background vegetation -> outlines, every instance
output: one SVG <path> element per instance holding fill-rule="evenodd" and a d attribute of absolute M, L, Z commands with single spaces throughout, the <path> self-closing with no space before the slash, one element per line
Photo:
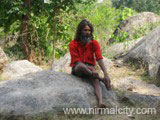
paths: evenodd
<path fill-rule="evenodd" d="M 95 0 L 51 0 L 47 1 L 39 0 L 34 1 L 32 0 L 17 0 L 13 1 L 7 0 L 1 0 L 0 3 L 0 42 L 1 46 L 9 57 L 13 60 L 22 59 L 26 59 L 37 64 L 49 63 L 63 56 L 68 50 L 68 45 L 70 41 L 74 38 L 75 31 L 78 24 L 82 19 L 88 19 L 94 25 L 95 33 L 94 32 L 95 38 L 101 43 L 103 50 L 108 42 L 109 38 L 113 37 L 112 33 L 116 28 L 120 22 L 128 17 L 133 15 L 139 12 L 146 11 L 150 11 L 155 13 L 160 14 L 160 4 L 158 0 L 105 0 L 101 3 L 99 3 Z M 124 41 L 127 35 L 125 35 L 120 38 L 116 38 L 118 40 Z M 138 37 L 141 35 L 137 35 L 134 37 Z"/>

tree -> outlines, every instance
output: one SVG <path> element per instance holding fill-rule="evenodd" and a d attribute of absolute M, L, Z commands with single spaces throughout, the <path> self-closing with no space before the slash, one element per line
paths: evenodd
<path fill-rule="evenodd" d="M 137 11 L 137 12 L 141 12 L 146 11 L 153 12 L 157 14 L 160 14 L 160 4 L 159 0 L 112 0 L 113 5 L 117 8 L 124 7 L 128 7 L 133 9 Z"/>
<path fill-rule="evenodd" d="M 13 24 L 17 22 L 21 22 L 17 28 L 17 32 L 19 32 L 21 37 L 20 38 L 20 44 L 25 58 L 31 61 L 33 60 L 32 53 L 33 45 L 34 43 L 34 47 L 36 47 L 40 45 L 39 40 L 37 44 L 37 41 L 35 41 L 35 43 L 32 38 L 35 37 L 36 37 L 37 40 L 39 39 L 39 35 L 38 28 L 37 29 L 35 25 L 33 25 L 33 19 L 39 19 L 43 18 L 40 16 L 45 16 L 47 19 L 46 24 L 50 24 L 47 26 L 50 27 L 52 30 L 53 40 L 52 45 L 53 43 L 53 49 L 57 48 L 56 47 L 55 43 L 56 43 L 58 31 L 60 24 L 61 24 L 59 19 L 61 15 L 61 13 L 66 12 L 66 13 L 72 10 L 76 11 L 75 4 L 78 3 L 85 4 L 89 4 L 93 2 L 95 0 L 50 0 L 50 2 L 45 4 L 43 0 L 35 0 L 37 1 L 31 0 L 17 0 L 13 1 L 7 0 L 1 0 L 0 3 L 1 4 L 0 9 L 0 27 L 3 27 L 5 32 L 9 32 L 12 27 Z M 39 52 L 40 54 L 40 50 L 39 48 Z M 55 57 L 55 53 L 54 51 L 54 55 Z"/>
<path fill-rule="evenodd" d="M 96 1 L 94 0 L 85 0 L 87 1 L 83 0 L 56 0 L 56 1 L 54 0 L 50 0 L 49 4 L 47 6 L 48 10 L 47 8 L 50 17 L 49 18 L 50 27 L 51 25 L 53 29 L 53 63 L 55 59 L 55 52 L 57 36 L 57 29 L 58 29 L 57 27 L 59 23 L 59 19 L 61 15 L 61 13 L 66 12 L 68 12 L 72 10 L 76 11 L 75 3 L 76 5 L 76 3 L 87 4 L 92 4 L 92 3 Z M 53 6 L 55 7 L 52 7 Z"/>

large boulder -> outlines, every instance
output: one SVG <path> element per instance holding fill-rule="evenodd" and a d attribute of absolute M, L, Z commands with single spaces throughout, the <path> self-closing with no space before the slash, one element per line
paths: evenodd
<path fill-rule="evenodd" d="M 70 57 L 70 53 L 67 53 L 66 55 L 58 60 L 55 61 L 52 65 L 52 70 L 60 72 L 64 72 L 70 74 L 71 72 L 71 67 L 69 66 L 70 64 L 71 58 Z"/>
<path fill-rule="evenodd" d="M 116 43 L 111 45 L 107 47 L 106 47 L 105 51 L 107 56 L 113 57 L 114 58 L 118 58 L 124 55 L 133 47 L 142 39 L 142 37 L 136 40 L 128 41 L 121 43 Z"/>
<path fill-rule="evenodd" d="M 153 84 L 149 84 L 141 80 L 137 79 L 133 77 L 126 77 L 116 80 L 112 80 L 112 86 L 116 89 L 120 91 L 126 92 L 129 91 L 143 95 L 143 94 L 148 95 L 160 96 L 160 88 Z"/>
<path fill-rule="evenodd" d="M 39 119 L 44 116 L 45 116 L 46 120 L 48 116 L 51 115 L 53 116 L 59 113 L 63 112 L 63 108 L 74 108 L 72 107 L 79 108 L 86 108 L 93 107 L 97 104 L 97 100 L 95 94 L 94 89 L 90 82 L 86 79 L 82 79 L 74 76 L 72 75 L 68 75 L 64 73 L 57 72 L 49 70 L 50 71 L 43 71 L 32 74 L 25 75 L 23 78 L 5 81 L 1 82 L 0 85 L 0 117 L 11 116 L 39 116 Z M 115 107 L 119 105 L 117 101 L 116 94 L 112 91 L 107 91 L 104 84 L 103 83 L 99 84 L 101 85 L 103 95 L 103 99 L 104 103 L 111 107 Z"/>
<path fill-rule="evenodd" d="M 128 91 L 129 92 L 119 92 L 117 95 L 119 99 L 119 101 L 123 103 L 128 104 L 131 106 L 137 107 L 139 108 L 143 107 L 141 108 L 152 108 L 156 111 L 154 112 L 158 111 L 156 112 L 160 111 L 160 96 L 148 95 L 144 94 L 140 94 L 136 92 L 132 92 Z"/>
<path fill-rule="evenodd" d="M 128 62 L 130 61 L 135 63 L 136 64 L 140 65 L 144 64 L 146 69 L 147 69 L 148 72 L 151 77 L 156 77 L 160 78 L 160 47 L 159 48 L 160 44 L 160 27 L 158 27 L 155 29 L 140 41 L 126 54 L 124 58 L 123 57 L 124 62 Z"/>
<path fill-rule="evenodd" d="M 20 60 L 18 61 L 12 61 L 12 62 L 5 65 L 3 69 L 3 71 L 1 75 L 1 79 L 4 80 L 15 79 L 23 76 L 30 73 L 34 73 L 37 72 L 42 71 L 42 68 L 39 67 L 35 65 L 27 60 Z"/>
<path fill-rule="evenodd" d="M 160 16 L 157 15 L 151 12 L 141 12 L 143 13 L 139 13 L 135 15 L 130 17 L 123 21 L 122 22 L 120 26 L 121 31 L 125 31 L 131 34 L 136 27 L 136 29 L 142 27 L 146 24 L 148 24 L 155 23 L 160 21 Z"/>
<path fill-rule="evenodd" d="M 6 54 L 4 52 L 0 46 L 0 71 L 3 67 L 8 61 Z"/>
<path fill-rule="evenodd" d="M 118 26 L 116 30 L 115 30 L 113 34 L 116 36 L 121 36 L 123 32 L 124 33 L 130 35 L 128 36 L 128 40 L 131 40 L 133 35 L 139 30 L 142 28 L 146 27 L 144 26 L 148 26 L 148 27 L 145 28 L 145 32 L 142 33 L 145 34 L 146 34 L 152 30 L 153 24 L 156 24 L 160 22 L 160 16 L 157 15 L 151 12 L 141 12 L 143 13 L 139 13 L 130 17 L 129 17 L 121 22 Z M 115 42 L 115 40 L 111 38 L 110 37 L 109 43 L 111 43 Z M 152 26 L 150 29 L 149 25 L 150 26 Z"/>
<path fill-rule="evenodd" d="M 135 107 L 152 108 L 156 108 L 154 109 L 160 110 L 160 88 L 156 86 L 153 84 L 148 84 L 145 82 L 141 80 L 137 79 L 133 77 L 126 77 L 114 81 L 113 79 L 112 84 L 112 85 L 116 90 L 117 95 L 119 99 L 119 101 L 125 104 L 127 103 L 128 104 Z"/>
<path fill-rule="evenodd" d="M 112 85 L 116 90 L 118 94 L 117 95 L 121 102 L 126 103 L 124 102 L 128 103 L 127 102 L 134 106 L 145 107 L 151 107 L 155 108 L 160 109 L 160 88 L 153 84 L 148 84 L 145 82 L 139 79 L 133 78 L 135 77 L 126 77 L 116 80 L 112 80 Z"/>

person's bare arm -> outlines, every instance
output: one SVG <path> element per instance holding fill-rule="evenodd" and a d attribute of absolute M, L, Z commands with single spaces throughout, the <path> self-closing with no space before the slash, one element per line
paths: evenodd
<path fill-rule="evenodd" d="M 106 68 L 104 64 L 103 59 L 97 61 L 100 67 L 104 74 L 104 76 L 108 76 L 108 74 Z"/>
<path fill-rule="evenodd" d="M 108 75 L 106 68 L 104 64 L 103 59 L 97 61 L 100 67 L 103 72 L 104 76 L 104 83 L 107 83 L 105 84 L 108 90 L 112 89 L 111 88 L 110 81 L 110 79 Z"/>

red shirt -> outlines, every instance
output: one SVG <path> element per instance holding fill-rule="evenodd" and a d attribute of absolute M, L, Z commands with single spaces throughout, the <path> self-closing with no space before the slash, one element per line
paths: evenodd
<path fill-rule="evenodd" d="M 69 48 L 71 57 L 71 61 L 70 65 L 72 68 L 75 64 L 73 63 L 78 62 L 85 62 L 91 64 L 95 66 L 96 64 L 96 60 L 98 60 L 103 59 L 101 49 L 99 44 L 98 41 L 95 40 L 91 40 L 90 42 L 85 45 L 84 45 L 80 42 L 78 42 L 74 40 L 72 40 L 69 45 Z"/>

